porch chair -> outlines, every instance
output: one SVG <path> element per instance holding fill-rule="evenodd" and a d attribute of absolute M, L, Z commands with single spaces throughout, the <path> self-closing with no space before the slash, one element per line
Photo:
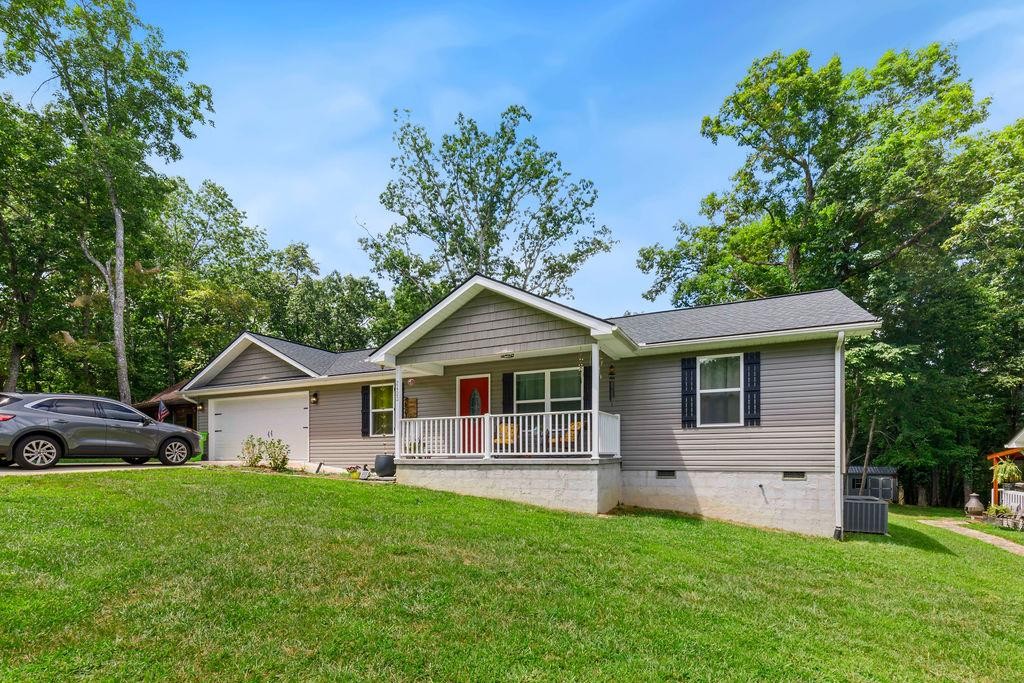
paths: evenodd
<path fill-rule="evenodd" d="M 516 424 L 507 422 L 503 422 L 497 424 L 497 431 L 493 440 L 493 444 L 496 452 L 502 453 L 506 453 L 514 449 L 517 441 L 518 433 L 518 429 Z"/>
<path fill-rule="evenodd" d="M 550 444 L 553 448 L 561 446 L 562 450 L 568 453 L 574 452 L 581 432 L 584 425 L 583 421 L 572 421 L 563 429 L 557 430 L 553 430 L 550 435 Z"/>

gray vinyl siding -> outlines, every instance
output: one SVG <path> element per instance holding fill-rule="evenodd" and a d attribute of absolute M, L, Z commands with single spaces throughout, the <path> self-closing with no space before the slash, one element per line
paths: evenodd
<path fill-rule="evenodd" d="M 235 385 L 301 378 L 309 377 L 305 373 L 257 345 L 250 345 L 244 350 L 222 370 L 209 380 L 194 388 Z"/>
<path fill-rule="evenodd" d="M 208 431 L 209 420 L 208 417 L 208 403 L 206 400 L 202 400 L 199 402 L 203 409 L 201 410 L 197 410 L 197 425 L 196 429 L 201 432 Z"/>
<path fill-rule="evenodd" d="M 569 354 L 500 361 L 478 364 L 469 364 L 446 367 L 444 376 L 417 377 L 413 386 L 406 385 L 404 390 L 405 398 L 417 398 L 419 417 L 440 417 L 457 415 L 456 397 L 457 377 L 464 376 L 489 375 L 490 379 L 489 413 L 500 414 L 502 410 L 502 374 L 512 372 L 577 367 L 581 364 L 590 365 L 590 351 L 581 354 Z"/>
<path fill-rule="evenodd" d="M 317 388 L 318 404 L 310 406 L 309 419 L 309 458 L 311 462 L 322 462 L 330 466 L 368 465 L 372 468 L 376 454 L 394 454 L 394 441 L 392 437 L 362 437 L 361 432 L 361 383 L 339 385 Z M 391 377 L 375 382 L 365 384 L 386 384 L 392 382 Z"/>
<path fill-rule="evenodd" d="M 436 361 L 445 361 L 498 355 L 502 353 L 562 348 L 586 345 L 592 342 L 589 330 L 552 315 L 490 291 L 484 291 L 477 295 L 400 354 L 397 361 L 401 364 Z"/>
<path fill-rule="evenodd" d="M 621 414 L 622 467 L 627 470 L 674 469 L 680 470 L 765 471 L 799 470 L 817 472 L 832 471 L 834 467 L 834 342 L 810 342 L 760 347 L 761 357 L 761 425 L 757 427 L 702 427 L 684 430 L 681 426 L 681 387 L 680 354 L 616 361 L 616 393 L 614 405 L 608 405 L 606 381 L 602 387 L 602 410 Z"/>

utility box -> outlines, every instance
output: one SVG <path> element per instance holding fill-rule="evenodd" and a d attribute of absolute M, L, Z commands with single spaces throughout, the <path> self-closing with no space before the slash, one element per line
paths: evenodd
<path fill-rule="evenodd" d="M 888 534 L 888 503 L 880 498 L 872 496 L 860 496 L 853 495 L 844 497 L 844 532 Z"/>

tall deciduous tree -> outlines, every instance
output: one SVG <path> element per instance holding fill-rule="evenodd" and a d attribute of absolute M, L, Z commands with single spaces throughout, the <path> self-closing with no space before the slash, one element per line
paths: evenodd
<path fill-rule="evenodd" d="M 42 64 L 57 85 L 54 101 L 67 110 L 78 126 L 73 134 L 104 184 L 113 222 L 111 237 L 82 233 L 80 247 L 104 279 L 111 309 L 119 395 L 124 402 L 131 399 L 125 336 L 125 259 L 126 215 L 142 216 L 140 208 L 124 206 L 133 179 L 153 174 L 146 161 L 153 156 L 170 160 L 179 159 L 178 136 L 193 137 L 195 124 L 204 122 L 212 108 L 209 88 L 183 80 L 188 66 L 183 52 L 165 49 L 161 31 L 140 21 L 129 0 L 94 0 L 68 5 L 65 0 L 7 0 L 0 5 L 0 29 L 5 35 L 2 69 L 23 74 Z"/>
<path fill-rule="evenodd" d="M 387 232 L 360 240 L 371 259 L 375 272 L 392 280 L 407 316 L 417 315 L 453 285 L 476 272 L 488 275 L 544 296 L 570 296 L 569 278 L 592 256 L 609 250 L 613 243 L 608 228 L 597 225 L 593 210 L 598 195 L 590 180 L 573 180 L 554 152 L 542 150 L 535 136 L 522 136 L 520 128 L 531 116 L 522 106 L 510 106 L 502 115 L 496 132 L 484 132 L 475 121 L 460 114 L 452 131 L 435 142 L 423 127 L 396 113 L 395 141 L 399 150 L 391 164 L 396 176 L 379 197 L 383 206 L 401 217 Z"/>
<path fill-rule="evenodd" d="M 756 61 L 716 115 L 704 118 L 700 133 L 715 143 L 729 138 L 748 152 L 744 164 L 735 172 L 730 190 L 705 196 L 700 209 L 708 223 L 697 226 L 679 224 L 676 245 L 656 245 L 640 250 L 639 266 L 654 277 L 650 298 L 670 290 L 676 303 L 708 302 L 841 285 L 857 288 L 873 272 L 924 240 L 941 241 L 955 221 L 951 208 L 957 185 L 948 162 L 959 148 L 959 138 L 986 117 L 987 100 L 976 100 L 969 82 L 962 79 L 954 54 L 936 44 L 915 52 L 886 52 L 874 67 L 846 70 L 836 56 L 816 70 L 806 49 L 787 56 L 777 52 Z"/>
<path fill-rule="evenodd" d="M 68 153 L 53 116 L 21 109 L 7 96 L 0 98 L 0 292 L 3 296 L 3 321 L 0 325 L 9 349 L 4 390 L 11 391 L 17 388 L 23 357 L 35 353 L 36 347 L 53 330 L 52 322 L 62 302 L 58 302 L 59 290 L 54 287 L 54 281 L 69 274 L 65 254 L 76 247 L 69 237 L 73 232 L 65 207 L 73 198 L 75 180 Z"/>

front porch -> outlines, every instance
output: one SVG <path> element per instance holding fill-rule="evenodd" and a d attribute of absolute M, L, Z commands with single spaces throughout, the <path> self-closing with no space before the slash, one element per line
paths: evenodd
<path fill-rule="evenodd" d="M 405 418 L 399 420 L 396 439 L 396 455 L 397 459 L 462 458 L 474 459 L 555 458 L 596 458 L 620 455 L 619 430 L 619 415 L 596 410 L 513 414 L 493 414 L 439 417 Z"/>

